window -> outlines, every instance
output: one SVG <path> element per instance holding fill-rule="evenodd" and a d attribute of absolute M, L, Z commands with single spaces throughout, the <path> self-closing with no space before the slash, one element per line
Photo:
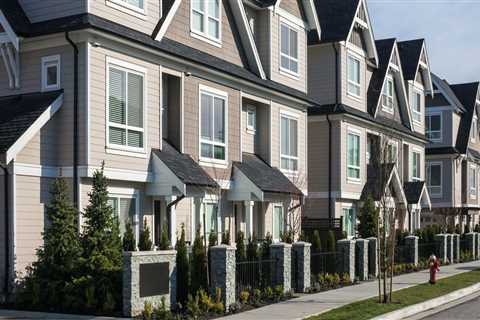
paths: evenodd
<path fill-rule="evenodd" d="M 347 179 L 360 180 L 360 135 L 352 133 L 348 133 L 347 140 Z"/>
<path fill-rule="evenodd" d="M 350 54 L 348 57 L 348 67 L 347 71 L 348 83 L 348 93 L 355 96 L 360 97 L 361 93 L 360 76 L 360 61 L 352 56 Z"/>
<path fill-rule="evenodd" d="M 216 203 L 211 202 L 207 202 L 203 204 L 205 217 L 205 229 L 207 233 L 206 237 L 208 238 L 208 237 L 211 232 L 218 233 L 218 204 Z"/>
<path fill-rule="evenodd" d="M 221 9 L 220 6 L 220 0 L 192 0 L 191 5 L 191 28 L 193 32 L 198 34 L 209 39 L 219 42 L 220 40 L 221 25 L 220 16 Z"/>
<path fill-rule="evenodd" d="M 144 145 L 144 74 L 117 66 L 110 65 L 108 69 L 108 144 L 123 147 L 135 151 L 143 151 Z"/>
<path fill-rule="evenodd" d="M 474 198 L 476 197 L 477 188 L 477 184 L 476 169 L 474 166 L 470 166 L 469 169 L 469 183 L 470 189 L 469 187 L 471 197 Z"/>
<path fill-rule="evenodd" d="M 388 77 L 386 82 L 384 85 L 382 95 L 382 109 L 388 112 L 393 113 L 393 104 L 394 86 L 393 79 L 389 77 Z"/>
<path fill-rule="evenodd" d="M 422 94 L 418 92 L 414 92 L 413 95 L 412 104 L 412 108 L 413 120 L 417 122 L 421 123 L 422 117 L 421 109 L 422 99 Z"/>
<path fill-rule="evenodd" d="M 432 141 L 437 142 L 442 140 L 442 119 L 441 114 L 430 114 L 432 115 L 428 115 L 425 117 L 426 125 L 426 135 L 428 139 Z"/>
<path fill-rule="evenodd" d="M 393 143 L 389 143 L 387 147 L 387 159 L 388 163 L 393 163 L 397 164 L 398 160 L 398 148 L 397 144 L 392 142 Z"/>
<path fill-rule="evenodd" d="M 298 169 L 298 127 L 297 120 L 287 116 L 283 115 L 281 117 L 281 169 L 296 172 Z"/>
<path fill-rule="evenodd" d="M 275 205 L 274 207 L 273 214 L 273 239 L 277 240 L 281 238 L 281 236 L 284 232 L 284 219 L 283 206 L 279 205 Z"/>
<path fill-rule="evenodd" d="M 347 234 L 347 237 L 354 237 L 356 233 L 356 217 L 354 208 L 344 208 L 342 209 L 343 213 L 344 225 L 344 230 Z"/>
<path fill-rule="evenodd" d="M 201 158 L 207 159 L 219 162 L 224 163 L 226 159 L 226 96 L 222 96 L 208 91 L 200 90 L 200 107 L 201 117 L 200 122 L 201 137 L 200 142 Z"/>
<path fill-rule="evenodd" d="M 442 164 L 440 163 L 429 163 L 427 167 L 427 176 L 428 182 L 427 180 L 429 192 L 432 196 L 441 196 L 442 192 Z"/>
<path fill-rule="evenodd" d="M 281 70 L 297 75 L 298 75 L 298 32 L 287 25 L 283 23 L 281 23 L 280 31 L 281 35 L 280 40 L 280 56 L 281 64 L 280 66 Z"/>
<path fill-rule="evenodd" d="M 113 3 L 121 6 L 131 10 L 138 11 L 144 13 L 144 0 L 107 0 Z"/>
<path fill-rule="evenodd" d="M 136 198 L 132 198 L 116 196 L 112 196 L 108 198 L 108 204 L 112 207 L 113 211 L 119 222 L 121 236 L 125 233 L 125 227 L 127 222 L 129 222 L 133 225 L 137 225 L 136 216 Z"/>
<path fill-rule="evenodd" d="M 247 130 L 250 131 L 255 131 L 256 129 L 256 108 L 252 106 L 248 106 L 247 109 Z"/>
<path fill-rule="evenodd" d="M 474 142 L 476 141 L 477 129 L 477 118 L 478 117 L 474 116 L 472 121 L 472 125 L 470 133 L 470 138 L 472 142 Z"/>
<path fill-rule="evenodd" d="M 43 57 L 41 63 L 42 61 L 42 75 L 41 73 L 42 89 L 43 91 L 56 90 L 60 89 L 60 55 L 54 55 L 56 56 Z"/>
<path fill-rule="evenodd" d="M 420 165 L 421 156 L 419 152 L 414 152 L 416 151 L 412 152 L 411 161 L 412 180 L 414 181 L 418 181 L 422 178 L 420 176 L 421 174 L 421 163 Z"/>

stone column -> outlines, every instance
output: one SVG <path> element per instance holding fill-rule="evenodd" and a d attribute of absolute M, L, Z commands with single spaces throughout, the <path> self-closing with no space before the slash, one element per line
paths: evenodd
<path fill-rule="evenodd" d="M 454 253 L 453 238 L 453 234 L 448 234 L 446 235 L 447 247 L 447 258 L 450 263 L 454 263 Z"/>
<path fill-rule="evenodd" d="M 270 248 L 270 253 L 271 259 L 276 259 L 276 267 L 272 275 L 272 281 L 274 286 L 281 285 L 283 288 L 285 293 L 291 291 L 291 255 L 292 245 L 290 244 L 280 242 L 272 244 Z"/>
<path fill-rule="evenodd" d="M 253 212 L 254 202 L 252 201 L 245 201 L 244 203 L 245 217 L 246 230 L 245 235 L 245 239 L 248 239 L 251 235 L 252 237 L 253 229 Z"/>
<path fill-rule="evenodd" d="M 235 248 L 227 245 L 220 245 L 209 248 L 210 260 L 210 264 L 211 270 L 210 270 L 212 290 L 216 290 L 216 288 L 220 288 L 222 293 L 222 297 L 226 310 L 228 311 L 230 306 L 236 302 L 236 261 Z"/>
<path fill-rule="evenodd" d="M 367 238 L 368 242 L 368 252 L 369 258 L 368 256 L 369 266 L 369 275 L 376 277 L 378 276 L 378 246 L 377 248 L 378 243 L 377 238 L 373 237 L 369 237 L 371 238 Z"/>
<path fill-rule="evenodd" d="M 475 233 L 467 233 L 466 235 L 465 233 L 466 244 L 466 248 L 467 252 L 471 254 L 473 259 L 476 259 L 476 237 Z"/>
<path fill-rule="evenodd" d="M 438 259 L 444 263 L 446 263 L 448 258 L 447 255 L 447 235 L 445 234 L 437 234 L 436 236 L 435 234 L 436 250 L 436 254 Z"/>
<path fill-rule="evenodd" d="M 291 254 L 296 254 L 296 258 L 297 268 L 296 266 L 297 273 L 296 277 L 297 281 L 296 288 L 296 292 L 306 292 L 307 289 L 311 287 L 311 271 L 310 267 L 311 251 L 311 244 L 307 242 L 297 242 L 293 244 L 293 253 Z"/>
<path fill-rule="evenodd" d="M 418 264 L 418 237 L 416 236 L 411 236 L 413 235 L 405 237 L 405 242 L 408 249 L 407 250 L 407 262 L 410 263 L 414 264 L 416 267 Z"/>
<path fill-rule="evenodd" d="M 460 262 L 460 235 L 458 234 L 453 234 L 453 258 L 456 263 Z"/>
<path fill-rule="evenodd" d="M 355 261 L 356 259 L 355 266 L 356 276 L 358 276 L 359 280 L 362 281 L 368 280 L 369 272 L 369 241 L 365 239 L 357 239 L 355 243 Z"/>
<path fill-rule="evenodd" d="M 349 274 L 352 283 L 355 279 L 355 240 L 344 239 L 337 241 L 337 249 L 336 247 L 337 253 L 336 262 L 337 266 L 336 267 L 337 273 L 341 274 L 345 274 L 345 273 Z"/>

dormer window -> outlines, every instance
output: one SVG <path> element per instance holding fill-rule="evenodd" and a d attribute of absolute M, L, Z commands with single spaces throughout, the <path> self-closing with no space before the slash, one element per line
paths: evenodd
<path fill-rule="evenodd" d="M 442 118 L 441 113 L 436 113 L 438 114 L 431 114 L 426 116 L 425 119 L 426 121 L 425 126 L 426 134 L 427 138 L 433 142 L 440 142 L 442 139 Z"/>
<path fill-rule="evenodd" d="M 388 77 L 384 85 L 382 95 L 382 109 L 390 113 L 393 113 L 393 103 L 394 87 L 393 78 L 389 77 Z"/>
<path fill-rule="evenodd" d="M 351 55 L 349 55 L 348 58 L 348 67 L 347 71 L 348 85 L 348 93 L 353 96 L 360 97 L 361 93 L 360 72 L 360 60 L 359 60 Z"/>
<path fill-rule="evenodd" d="M 220 0 L 192 0 L 191 5 L 191 25 L 192 35 L 200 36 L 206 40 L 212 40 L 217 43 L 220 42 L 221 26 L 221 15 Z"/>
<path fill-rule="evenodd" d="M 412 101 L 412 108 L 413 120 L 416 122 L 421 123 L 422 118 L 421 107 L 422 99 L 422 95 L 420 92 L 416 91 L 414 91 Z"/>
<path fill-rule="evenodd" d="M 283 71 L 294 75 L 298 75 L 298 32 L 294 29 L 284 23 L 281 23 L 281 31 L 280 46 L 281 50 L 280 55 L 281 64 L 280 69 Z"/>
<path fill-rule="evenodd" d="M 60 58 L 59 54 L 54 56 L 44 57 L 42 59 L 42 91 L 56 90 L 60 89 Z"/>
<path fill-rule="evenodd" d="M 473 118 L 471 131 L 470 132 L 470 138 L 472 142 L 476 142 L 476 137 L 478 129 L 477 128 L 477 116 L 474 116 Z"/>

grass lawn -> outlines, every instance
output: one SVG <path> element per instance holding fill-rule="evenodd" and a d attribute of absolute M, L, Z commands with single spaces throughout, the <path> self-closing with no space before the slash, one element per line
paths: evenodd
<path fill-rule="evenodd" d="M 315 317 L 308 318 L 308 320 L 359 320 L 368 319 L 412 305 L 432 299 L 469 286 L 480 282 L 480 270 L 473 271 L 442 279 L 438 281 L 436 285 L 424 284 L 400 290 L 393 293 L 392 304 L 378 304 L 378 297 L 356 302 L 330 311 Z"/>

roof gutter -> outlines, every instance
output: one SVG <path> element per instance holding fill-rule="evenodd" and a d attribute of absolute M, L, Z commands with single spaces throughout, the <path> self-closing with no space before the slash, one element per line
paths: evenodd
<path fill-rule="evenodd" d="M 10 267 L 10 237 L 9 226 L 10 222 L 9 215 L 9 196 L 10 198 L 9 189 L 9 174 L 7 166 L 4 164 L 0 163 L 0 167 L 3 169 L 4 175 L 4 231 L 5 239 L 4 243 L 5 249 L 4 247 L 5 253 L 5 263 L 4 284 L 4 288 L 3 288 L 5 296 L 5 301 L 8 301 L 9 291 L 10 286 L 9 285 L 10 279 L 9 275 Z"/>

